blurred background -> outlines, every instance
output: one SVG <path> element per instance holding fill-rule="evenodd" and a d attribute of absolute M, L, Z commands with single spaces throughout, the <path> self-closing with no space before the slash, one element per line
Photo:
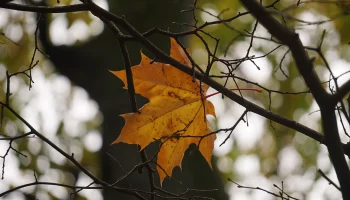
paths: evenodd
<path fill-rule="evenodd" d="M 117 138 L 125 122 L 119 114 L 131 112 L 128 94 L 122 87 L 122 82 L 107 70 L 123 70 L 123 63 L 118 43 L 113 34 L 99 19 L 87 12 L 66 13 L 42 15 L 38 24 L 38 14 L 34 13 L 0 9 L 0 97 L 0 101 L 5 102 L 6 87 L 6 71 L 13 73 L 27 69 L 35 51 L 35 32 L 38 27 L 37 45 L 47 56 L 37 51 L 35 58 L 39 63 L 32 71 L 33 84 L 29 91 L 29 78 L 21 75 L 11 77 L 11 106 L 37 130 L 69 154 L 74 153 L 74 157 L 93 174 L 108 182 L 114 182 L 141 161 L 137 146 L 123 144 L 109 145 Z M 227 178 L 245 186 L 260 187 L 278 194 L 279 190 L 273 184 L 277 185 L 290 195 L 299 199 L 340 199 L 342 194 L 317 173 L 319 168 L 337 183 L 336 177 L 325 147 L 300 133 L 270 121 L 253 113 L 249 113 L 245 123 L 240 122 L 226 143 L 220 146 L 230 132 L 218 132 L 212 161 L 213 172 L 193 145 L 187 151 L 181 168 L 175 168 L 173 175 L 180 182 L 166 178 L 162 188 L 178 194 L 190 188 L 218 191 L 194 192 L 188 195 L 199 195 L 217 199 L 276 199 L 270 194 L 257 190 L 239 188 Z M 209 26 L 203 30 L 220 40 L 216 55 L 221 58 L 234 61 L 245 57 L 251 42 L 250 34 L 253 30 L 255 36 L 249 56 L 262 57 L 241 63 L 234 72 L 234 75 L 259 85 L 254 85 L 238 79 L 215 79 L 229 88 L 258 88 L 262 86 L 271 90 L 260 93 L 252 92 L 241 92 L 246 99 L 287 118 L 321 132 L 319 108 L 310 93 L 294 94 L 285 94 L 272 91 L 299 93 L 308 90 L 294 65 L 293 60 L 287 48 L 271 40 L 271 35 L 248 14 L 226 23 Z M 304 47 L 316 48 L 324 36 L 321 50 L 338 81 L 339 85 L 350 79 L 350 52 L 349 47 L 350 37 L 349 18 L 346 14 L 350 7 L 350 3 L 314 2 L 302 2 L 298 7 L 295 1 L 280 0 L 271 11 L 277 18 L 300 34 Z M 155 27 L 175 32 L 192 29 L 181 24 L 193 24 L 195 15 L 199 25 L 216 20 L 229 18 L 246 11 L 237 1 L 221 0 L 222 1 L 198 0 L 194 12 L 180 12 L 193 8 L 193 2 L 182 0 L 137 0 L 122 1 L 93 0 L 96 4 L 120 16 L 124 16 L 140 33 Z M 0 193 L 16 186 L 35 181 L 34 171 L 39 180 L 83 186 L 87 186 L 93 181 L 57 152 L 38 138 L 30 137 L 14 141 L 11 146 L 28 157 L 22 156 L 11 150 L 6 157 L 3 177 L 0 181 Z M 72 191 L 66 188 L 42 185 L 23 188 L 0 199 L 38 199 L 42 200 L 59 199 L 134 199 L 130 196 L 110 190 L 83 190 L 72 196 Z M 208 118 L 214 130 L 232 127 L 244 111 L 243 107 L 219 95 L 209 98 L 215 106 L 217 118 Z M 198 37 L 192 35 L 179 39 L 188 47 L 195 62 L 204 70 L 208 63 L 208 53 Z M 0 137 L 14 137 L 29 131 L 11 112 L 4 110 Z M 118 186 L 128 188 L 132 187 L 148 191 L 149 187 L 147 172 L 134 173 Z M 127 45 L 133 65 L 140 63 L 140 50 L 152 59 L 153 55 L 135 41 L 129 41 Z M 315 51 L 309 50 L 309 56 L 315 58 L 314 65 L 321 80 L 326 82 L 330 80 L 330 74 L 321 58 Z M 149 39 L 168 54 L 170 45 L 170 38 L 155 33 Z M 15 1 L 35 5 L 58 6 L 56 0 Z M 338 115 L 339 129 L 344 143 L 348 142 L 349 125 L 345 120 L 343 128 Z M 210 73 L 214 76 L 230 72 L 224 64 L 216 63 Z M 0 141 L 0 156 L 5 155 L 9 147 L 9 141 Z M 215 41 L 202 33 L 212 51 L 215 47 Z M 78 4 L 77 0 L 61 0 L 59 5 Z M 137 99 L 139 107 L 148 101 L 139 95 Z M 146 150 L 150 156 L 155 149 L 151 145 Z M 334 81 L 324 84 L 328 88 L 334 87 Z M 264 6 L 274 1 L 263 1 Z M 211 88 L 207 94 L 217 92 Z M 156 177 L 157 186 L 160 180 Z"/>

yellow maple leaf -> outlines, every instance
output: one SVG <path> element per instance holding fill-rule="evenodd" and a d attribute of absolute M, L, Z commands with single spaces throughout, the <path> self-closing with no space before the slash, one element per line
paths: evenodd
<path fill-rule="evenodd" d="M 208 114 L 215 116 L 215 112 L 213 104 L 205 99 L 204 95 L 208 89 L 208 85 L 194 81 L 192 77 L 170 65 L 156 62 L 153 61 L 141 53 L 142 57 L 140 64 L 132 67 L 132 69 L 135 92 L 149 99 L 148 103 L 140 109 L 140 113 L 129 113 L 121 115 L 126 122 L 119 137 L 112 144 L 121 142 L 131 144 L 139 144 L 142 150 L 157 138 L 163 143 L 158 153 L 157 168 L 161 184 L 167 175 L 171 176 L 172 170 L 175 166 L 180 166 L 185 152 L 189 145 L 193 143 L 198 146 L 201 153 L 209 164 L 211 166 L 212 151 L 214 146 L 215 134 L 211 134 L 205 137 L 200 137 L 212 132 L 206 119 L 205 115 Z M 191 66 L 191 63 L 185 53 L 173 38 L 171 38 L 171 45 L 170 56 L 186 65 Z M 120 71 L 113 71 L 111 72 L 122 80 L 127 88 L 127 83 L 125 70 Z"/>

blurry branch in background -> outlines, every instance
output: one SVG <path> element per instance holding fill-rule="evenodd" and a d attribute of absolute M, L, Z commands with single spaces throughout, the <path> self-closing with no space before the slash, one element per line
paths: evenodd
<path fill-rule="evenodd" d="M 227 180 L 235 184 L 238 188 L 254 190 L 259 190 L 267 193 L 279 199 L 283 200 L 287 199 L 286 200 L 294 199 L 292 200 L 298 200 L 298 199 L 293 197 L 286 193 L 283 189 L 283 181 L 282 184 L 282 189 L 278 187 L 278 186 L 274 184 L 274 187 L 278 189 L 279 190 L 279 194 L 274 193 L 268 190 L 264 189 L 260 187 L 256 187 L 246 186 L 240 184 L 230 179 Z"/>
<path fill-rule="evenodd" d="M 242 106 L 246 109 L 237 122 L 229 129 L 221 129 L 209 134 L 215 134 L 221 131 L 231 131 L 222 144 L 230 137 L 233 130 L 248 112 L 252 112 L 299 132 L 327 146 L 331 159 L 336 171 L 342 194 L 344 199 L 350 199 L 350 190 L 346 189 L 350 186 L 350 173 L 344 155 L 350 156 L 350 149 L 348 144 L 341 143 L 336 122 L 335 110 L 341 111 L 348 123 L 350 123 L 350 111 L 346 111 L 344 100 L 350 89 L 350 80 L 338 87 L 337 79 L 342 75 L 335 78 L 321 50 L 323 40 L 325 36 L 324 31 L 319 44 L 316 48 L 303 46 L 297 34 L 271 16 L 271 13 L 281 17 L 283 22 L 290 20 L 298 21 L 307 25 L 326 23 L 347 13 L 340 13 L 329 20 L 313 22 L 309 22 L 292 17 L 276 9 L 277 0 L 265 7 L 255 0 L 241 0 L 242 4 L 247 8 L 248 12 L 242 12 L 230 18 L 225 19 L 221 17 L 225 10 L 216 15 L 196 6 L 196 0 L 192 8 L 183 12 L 193 12 L 194 25 L 179 24 L 189 26 L 192 30 L 176 33 L 155 27 L 143 33 L 139 32 L 124 18 L 103 9 L 90 0 L 81 0 L 82 4 L 52 7 L 36 6 L 2 2 L 0 7 L 13 10 L 35 12 L 40 14 L 38 23 L 40 23 L 41 15 L 47 13 L 62 13 L 88 11 L 103 21 L 108 28 L 115 34 L 123 54 L 125 69 L 126 69 L 131 106 L 133 113 L 138 111 L 134 87 L 132 80 L 131 66 L 127 46 L 127 41 L 136 41 L 152 52 L 155 60 L 171 65 L 215 89 L 223 95 Z M 37 40 L 38 27 L 35 34 L 35 47 L 29 67 L 23 71 L 12 74 L 7 74 L 7 86 L 5 102 L 0 102 L 2 108 L 0 117 L 2 121 L 5 108 L 30 129 L 27 133 L 14 137 L 4 137 L 0 139 L 9 141 L 9 146 L 6 152 L 1 158 L 3 159 L 2 176 L 4 176 L 5 167 L 5 159 L 11 149 L 24 157 L 25 156 L 11 146 L 13 141 L 25 138 L 37 137 L 57 151 L 94 181 L 87 187 L 37 181 L 13 188 L 1 194 L 0 197 L 22 188 L 37 185 L 53 185 L 70 188 L 75 193 L 83 189 L 108 189 L 131 195 L 139 199 L 147 199 L 142 195 L 151 195 L 151 200 L 157 197 L 177 199 L 186 199 L 182 197 L 190 191 L 205 192 L 197 189 L 190 189 L 182 194 L 174 194 L 155 186 L 153 175 L 155 171 L 150 164 L 154 162 L 154 157 L 148 159 L 144 151 L 140 151 L 141 162 L 113 183 L 109 184 L 101 180 L 85 168 L 75 159 L 73 154 L 69 155 L 59 147 L 35 129 L 10 106 L 10 77 L 22 74 L 29 78 L 30 88 L 32 81 L 31 71 L 40 61 L 34 61 L 37 50 L 45 55 L 38 47 Z M 235 75 L 234 72 L 245 62 L 251 62 L 257 69 L 261 70 L 254 60 L 267 56 L 282 47 L 288 47 L 280 61 L 277 70 L 281 71 L 284 76 L 289 77 L 282 68 L 282 64 L 286 56 L 291 53 L 301 75 L 308 86 L 308 90 L 295 92 L 274 90 L 248 79 Z M 311 93 L 320 107 L 324 135 L 293 120 L 288 119 L 271 111 L 271 93 L 276 93 L 284 95 L 293 95 Z M 206 70 L 202 70 L 193 60 L 190 55 L 188 55 L 193 67 L 187 66 L 172 58 L 147 39 L 147 37 L 157 34 L 173 37 L 178 41 L 180 37 L 195 35 L 203 44 L 208 54 Z M 220 58 L 216 56 L 219 39 L 204 31 L 204 29 L 217 24 L 222 24 L 234 32 L 238 34 L 228 43 L 225 54 L 236 39 L 242 37 L 250 38 L 250 43 L 245 56 L 239 59 L 232 60 Z M 241 81 L 258 87 L 269 93 L 269 104 L 268 109 L 259 106 L 244 98 L 241 93 L 237 94 L 225 87 L 229 79 L 233 80 L 238 88 L 237 81 Z M 123 180 L 127 180 L 130 175 L 144 167 L 147 169 L 150 186 L 150 192 L 131 188 L 123 188 L 116 185 Z M 321 82 L 314 70 L 313 59 L 308 57 L 307 50 L 314 51 L 321 57 L 331 76 L 329 82 Z M 257 17 L 252 32 L 242 32 L 233 27 L 228 23 L 245 15 L 252 15 Z M 273 42 L 277 46 L 263 56 L 250 55 L 254 40 L 261 40 Z M 276 186 L 279 190 L 279 194 L 272 193 L 259 187 L 251 187 L 243 186 L 229 179 L 233 183 L 242 188 L 261 190 L 281 199 L 297 199 L 287 194 L 284 190 Z M 194 11 L 196 10 L 206 13 L 218 19 L 198 26 Z M 221 75 L 211 75 L 210 72 L 214 63 L 221 63 L 227 67 L 228 72 L 221 72 Z M 270 33 L 271 37 L 256 36 L 255 32 L 258 24 L 263 25 Z M 215 42 L 214 52 L 210 48 L 208 43 L 201 34 L 205 35 Z M 331 82 L 335 83 L 335 90 L 330 88 L 331 95 L 324 89 L 324 85 Z M 226 81 L 223 85 L 214 79 L 222 79 Z M 120 29 L 125 30 L 127 34 L 121 32 Z M 343 128 L 346 132 L 344 125 L 342 121 Z M 324 176 L 331 184 L 332 182 Z"/>
<path fill-rule="evenodd" d="M 320 168 L 318 171 L 321 175 L 323 177 L 328 181 L 330 185 L 332 185 L 337 189 L 340 191 L 341 191 L 340 187 L 335 184 Z"/>
<path fill-rule="evenodd" d="M 5 37 L 4 38 L 17 46 L 18 46 L 20 45 L 16 42 L 15 42 L 9 38 L 7 37 L 6 36 L 4 33 L 0 33 L 1 37 Z M 4 42 L 0 42 L 0 44 L 4 44 Z"/>
<path fill-rule="evenodd" d="M 0 141 L 9 141 L 9 146 L 7 150 L 3 156 L 0 156 L 3 160 L 2 165 L 2 172 L 1 179 L 4 179 L 5 171 L 5 166 L 6 158 L 9 154 L 10 150 L 12 150 L 18 154 L 22 156 L 27 157 L 27 156 L 21 153 L 12 146 L 13 141 L 23 138 L 29 137 L 28 136 L 33 134 L 32 132 L 28 132 L 28 133 L 23 134 L 19 136 L 13 137 L 8 137 L 0 138 Z"/>
<path fill-rule="evenodd" d="M 6 99 L 7 99 L 6 103 L 0 102 L 0 105 L 8 110 L 28 128 L 30 129 L 30 132 L 24 134 L 16 137 L 8 138 L 9 137 L 0 138 L 0 140 L 8 140 L 10 141 L 8 150 L 7 150 L 5 155 L 0 157 L 3 159 L 2 172 L 2 178 L 4 178 L 5 168 L 5 160 L 8 155 L 9 151 L 12 150 L 24 156 L 25 156 L 16 150 L 11 146 L 12 142 L 19 139 L 26 138 L 31 135 L 40 139 L 46 143 L 52 148 L 56 150 L 68 160 L 70 161 L 84 173 L 93 180 L 94 184 L 101 185 L 103 187 L 98 187 L 93 189 L 101 189 L 101 188 L 114 190 L 132 195 L 140 199 L 145 199 L 141 195 L 134 191 L 124 188 L 113 186 L 101 180 L 90 172 L 84 167 L 74 158 L 74 154 L 70 155 L 68 154 L 50 140 L 40 133 L 35 129 L 10 106 L 9 98 L 11 93 L 10 88 L 10 78 L 16 75 L 20 74 L 24 74 L 30 78 L 32 78 L 25 72 L 33 68 L 29 68 L 23 71 L 12 74 L 7 76 L 7 84 L 8 82 L 7 88 Z M 28 187 L 34 185 L 44 184 L 49 185 L 55 185 L 63 187 L 66 187 L 74 189 L 81 189 L 86 187 L 80 187 L 55 183 L 39 182 L 38 181 L 23 185 L 5 192 L 1 193 L 0 196 L 1 197 L 11 192 L 24 187 Z M 87 187 L 87 188 L 91 189 L 91 187 Z"/>

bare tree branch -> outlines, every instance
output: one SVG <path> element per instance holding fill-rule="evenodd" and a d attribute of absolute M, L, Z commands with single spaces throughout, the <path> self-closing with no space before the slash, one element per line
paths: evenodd
<path fill-rule="evenodd" d="M 270 33 L 289 47 L 296 63 L 296 65 L 304 80 L 313 95 L 321 110 L 322 123 L 325 136 L 325 143 L 328 149 L 330 156 L 335 168 L 336 173 L 340 183 L 342 190 L 343 199 L 350 199 L 350 190 L 344 188 L 350 187 L 350 172 L 345 158 L 338 131 L 334 109 L 336 102 L 332 101 L 331 95 L 330 95 L 324 90 L 318 77 L 313 68 L 312 60 L 310 60 L 299 38 L 298 34 L 288 28 L 280 23 L 268 13 L 264 7 L 255 0 L 241 0 L 242 3 L 259 21 Z"/>
<path fill-rule="evenodd" d="M 333 101 L 336 103 L 342 100 L 346 95 L 347 94 L 350 92 L 350 80 L 349 80 L 340 87 L 339 88 L 333 96 L 334 101 L 333 99 Z"/>
<path fill-rule="evenodd" d="M 13 3 L 6 3 L 4 4 L 0 4 L 0 7 L 3 8 L 21 11 L 35 12 L 42 13 L 64 13 L 71 12 L 88 11 L 88 6 L 85 4 L 81 4 L 65 6 L 50 7 L 40 6 L 36 6 L 28 5 Z"/>
<path fill-rule="evenodd" d="M 128 189 L 121 188 L 114 186 L 110 185 L 109 183 L 105 182 L 94 175 L 79 163 L 74 157 L 74 155 L 70 155 L 68 154 L 50 140 L 40 133 L 35 129 L 23 118 L 15 111 L 9 106 L 1 102 L 0 101 L 0 105 L 4 106 L 6 108 L 13 114 L 23 123 L 30 129 L 31 133 L 32 133 L 48 144 L 66 158 L 70 161 L 76 166 L 90 178 L 97 184 L 107 187 L 111 187 L 115 190 L 122 192 L 127 193 L 134 196 L 139 199 L 146 200 L 145 198 L 136 192 Z"/>
<path fill-rule="evenodd" d="M 323 177 L 328 181 L 330 185 L 332 185 L 337 189 L 340 191 L 341 191 L 340 187 L 335 184 L 321 169 L 318 169 L 318 171 L 321 175 Z"/>

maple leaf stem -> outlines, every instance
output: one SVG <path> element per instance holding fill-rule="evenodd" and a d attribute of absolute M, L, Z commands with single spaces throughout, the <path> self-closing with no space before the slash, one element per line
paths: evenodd
<path fill-rule="evenodd" d="M 241 91 L 253 91 L 261 93 L 263 91 L 262 89 L 250 88 L 242 88 L 238 89 L 237 88 L 233 89 L 229 89 L 232 91 L 240 90 Z M 217 92 L 204 96 L 204 99 L 206 99 L 215 95 L 220 94 L 220 92 Z"/>

